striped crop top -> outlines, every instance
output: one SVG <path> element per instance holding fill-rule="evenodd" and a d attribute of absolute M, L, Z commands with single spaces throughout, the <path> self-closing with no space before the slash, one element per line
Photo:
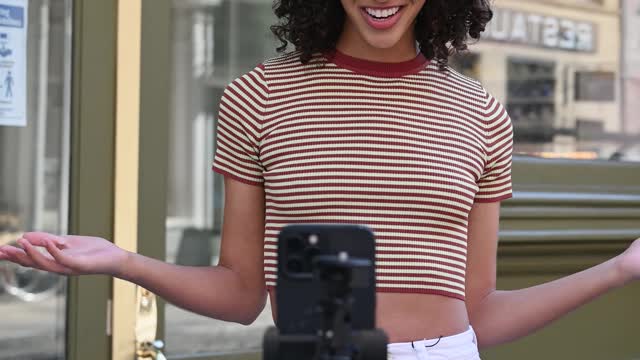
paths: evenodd
<path fill-rule="evenodd" d="M 420 54 L 413 60 L 397 63 L 382 63 L 358 59 L 336 51 L 317 55 L 307 64 L 301 64 L 298 53 L 290 53 L 270 59 L 228 85 L 221 99 L 218 117 L 214 171 L 251 185 L 264 187 L 266 200 L 264 267 L 267 288 L 275 287 L 278 232 L 284 225 L 305 223 L 362 224 L 372 229 L 376 239 L 376 291 L 437 294 L 464 300 L 468 217 L 474 202 L 495 202 L 511 197 L 512 124 L 504 108 L 476 81 L 463 76 L 448 67 L 443 70 Z"/>

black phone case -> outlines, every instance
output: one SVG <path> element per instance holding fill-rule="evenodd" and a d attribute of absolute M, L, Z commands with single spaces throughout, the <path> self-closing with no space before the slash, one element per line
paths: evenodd
<path fill-rule="evenodd" d="M 352 293 L 355 301 L 352 309 L 351 320 L 353 330 L 367 330 L 375 328 L 375 244 L 373 232 L 366 227 L 357 225 L 305 224 L 303 225 L 290 225 L 283 228 L 278 237 L 278 275 L 276 289 L 277 315 L 276 324 L 281 334 L 315 334 L 322 326 L 320 314 L 317 310 L 317 304 L 325 295 L 325 289 L 319 280 L 315 279 L 311 271 L 311 258 L 316 255 L 337 255 L 341 252 L 347 252 L 350 258 L 360 258 L 370 260 L 373 266 L 357 270 L 353 275 L 357 282 L 370 284 L 365 287 L 354 288 Z M 309 242 L 310 235 L 315 235 L 318 241 L 315 245 Z"/>

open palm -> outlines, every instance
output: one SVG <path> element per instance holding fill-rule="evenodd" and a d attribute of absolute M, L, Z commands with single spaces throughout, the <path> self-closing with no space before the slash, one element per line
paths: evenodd
<path fill-rule="evenodd" d="M 0 260 L 7 260 L 23 266 L 66 275 L 95 274 L 102 274 L 117 275 L 127 258 L 129 253 L 103 238 L 88 236 L 58 236 L 42 232 L 30 232 L 23 235 L 17 242 L 18 246 L 0 246 Z"/>

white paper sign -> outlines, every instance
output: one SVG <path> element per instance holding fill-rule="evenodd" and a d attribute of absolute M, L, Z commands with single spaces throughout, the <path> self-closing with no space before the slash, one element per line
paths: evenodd
<path fill-rule="evenodd" d="M 28 4 L 28 0 L 0 0 L 0 126 L 26 126 L 27 122 L 26 115 L 26 97 L 27 93 L 26 72 L 26 67 Z"/>

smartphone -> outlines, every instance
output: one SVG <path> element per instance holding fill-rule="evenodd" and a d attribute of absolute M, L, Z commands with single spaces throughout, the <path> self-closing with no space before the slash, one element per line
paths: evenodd
<path fill-rule="evenodd" d="M 353 260 L 360 264 L 369 264 L 353 268 L 351 283 L 353 303 L 349 321 L 353 330 L 369 330 L 375 328 L 375 241 L 373 232 L 367 227 L 359 225 L 325 224 L 286 225 L 281 231 L 278 238 L 278 275 L 276 285 L 277 316 L 276 325 L 281 335 L 296 334 L 316 334 L 323 324 L 319 305 L 322 300 L 327 298 L 327 284 L 318 275 L 318 259 L 326 259 L 328 255 Z"/>

